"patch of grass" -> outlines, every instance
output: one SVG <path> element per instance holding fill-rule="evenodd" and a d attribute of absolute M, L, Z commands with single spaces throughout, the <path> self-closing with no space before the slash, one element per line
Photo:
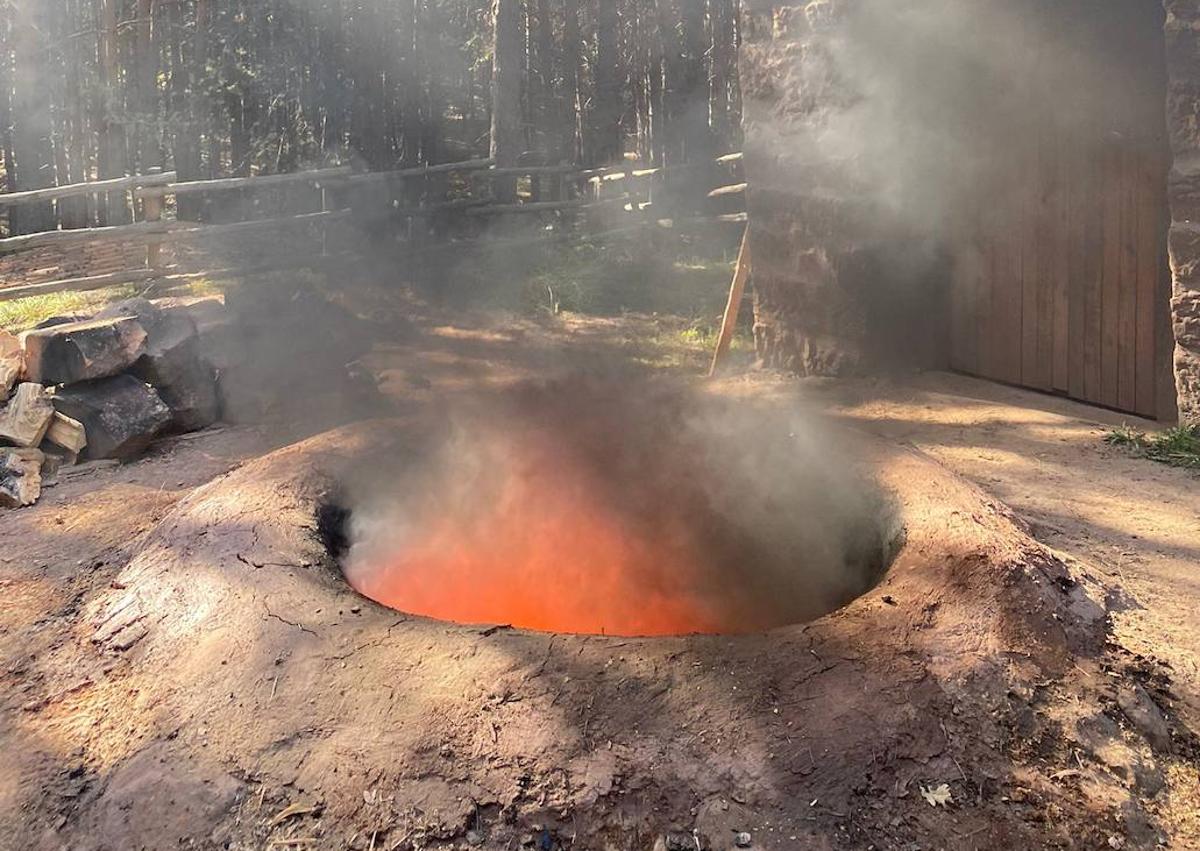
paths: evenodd
<path fill-rule="evenodd" d="M 688 327 L 678 332 L 676 336 L 679 343 L 689 348 L 694 348 L 711 353 L 715 350 L 720 333 L 720 325 L 697 320 Z M 730 351 L 734 353 L 745 353 L 753 351 L 753 341 L 747 332 L 747 328 L 739 326 L 734 335 L 730 345 Z"/>
<path fill-rule="evenodd" d="M 643 348 L 643 353 L 635 359 L 644 365 L 659 368 L 700 370 L 708 368 L 715 349 L 721 325 L 705 319 L 680 320 L 674 317 L 664 318 L 662 328 L 639 341 Z M 740 325 L 731 343 L 730 352 L 733 357 L 745 359 L 754 352 L 753 340 L 746 325 Z"/>
<path fill-rule="evenodd" d="M 1109 433 L 1105 439 L 1108 444 L 1124 449 L 1138 456 L 1169 465 L 1189 469 L 1200 470 L 1200 425 L 1179 426 L 1152 435 L 1125 425 Z"/>
<path fill-rule="evenodd" d="M 189 283 L 185 288 L 188 295 L 197 297 L 216 296 L 223 295 L 227 285 L 219 283 L 208 278 L 198 278 Z"/>
<path fill-rule="evenodd" d="M 63 292 L 29 297 L 0 303 L 0 329 L 13 333 L 24 331 L 53 316 L 77 314 L 92 314 L 111 302 L 131 297 L 136 294 L 135 288 L 130 285 L 86 292 Z"/>
<path fill-rule="evenodd" d="M 454 259 L 443 272 L 444 279 L 436 287 L 436 295 L 455 303 L 537 312 L 570 312 L 594 315 L 620 315 L 625 312 L 656 313 L 680 316 L 719 314 L 723 308 L 732 276 L 735 250 L 712 245 L 712 257 L 678 256 L 674 242 L 627 238 L 614 238 L 599 242 L 476 250 Z"/>

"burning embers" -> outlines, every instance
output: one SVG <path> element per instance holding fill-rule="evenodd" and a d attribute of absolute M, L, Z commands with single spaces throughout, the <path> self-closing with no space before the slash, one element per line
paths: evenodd
<path fill-rule="evenodd" d="M 831 611 L 868 589 L 881 576 L 894 535 L 884 499 L 867 483 L 849 472 L 811 428 L 673 388 L 607 380 L 580 379 L 521 389 L 497 401 L 457 412 L 391 485 L 391 495 L 358 501 L 351 523 L 351 549 L 344 560 L 347 579 L 363 594 L 398 610 L 450 621 L 501 624 L 557 632 L 647 636 L 699 633 L 743 633 L 804 621 Z"/>

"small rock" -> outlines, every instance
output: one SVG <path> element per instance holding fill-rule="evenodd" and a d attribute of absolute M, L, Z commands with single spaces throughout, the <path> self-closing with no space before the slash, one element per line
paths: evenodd
<path fill-rule="evenodd" d="M 1124 839 L 1120 836 L 1115 834 L 1110 836 L 1107 842 L 1108 847 L 1114 849 L 1123 849 L 1125 844 Z"/>
<path fill-rule="evenodd" d="M 472 829 L 467 831 L 466 838 L 469 845 L 476 846 L 482 845 L 486 839 L 485 834 L 481 831 Z"/>
<path fill-rule="evenodd" d="M 1140 684 L 1120 688 L 1117 696 L 1118 704 L 1122 711 L 1137 730 L 1146 738 L 1152 749 L 1162 752 L 1171 752 L 1171 738 L 1167 723 L 1161 709 Z"/>
<path fill-rule="evenodd" d="M 666 833 L 663 839 L 663 843 L 662 847 L 667 851 L 696 851 L 696 843 L 694 838 L 690 833 L 678 832 Z"/>
<path fill-rule="evenodd" d="M 750 848 L 752 845 L 752 835 L 748 832 L 740 832 L 735 835 L 734 840 L 736 847 L 741 848 Z"/>

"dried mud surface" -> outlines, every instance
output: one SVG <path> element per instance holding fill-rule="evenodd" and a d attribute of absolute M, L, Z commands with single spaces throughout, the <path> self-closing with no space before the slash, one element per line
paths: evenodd
<path fill-rule="evenodd" d="M 902 505 L 906 542 L 884 584 L 844 610 L 811 624 L 751 637 L 638 640 L 550 635 L 431 622 L 379 608 L 347 589 L 328 553 L 319 518 L 346 475 L 407 441 L 412 419 L 354 424 L 247 462 L 269 448 L 270 436 L 238 429 L 189 441 L 88 484 L 70 482 L 36 509 L 3 517 L 0 700 L 0 750 L 8 757 L 0 781 L 0 848 L 414 848 L 727 849 L 744 830 L 757 848 L 871 848 L 1153 847 L 1162 839 L 1161 804 L 1188 792 L 1171 783 L 1170 766 L 1197 758 L 1195 738 L 1178 716 L 1166 669 L 1113 643 L 1110 592 L 1082 562 L 1064 563 L 1000 502 L 915 449 L 846 429 L 847 450 L 871 468 Z"/>

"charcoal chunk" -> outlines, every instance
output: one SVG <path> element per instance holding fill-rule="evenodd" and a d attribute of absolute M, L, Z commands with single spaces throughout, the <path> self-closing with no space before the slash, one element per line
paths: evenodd
<path fill-rule="evenodd" d="M 171 423 L 172 412 L 152 387 L 129 374 L 57 388 L 52 398 L 55 410 L 83 424 L 88 444 L 82 457 L 88 460 L 109 459 L 129 460 L 142 452 L 151 441 Z"/>
<path fill-rule="evenodd" d="M 106 318 L 123 316 L 136 318 L 147 332 L 146 351 L 130 370 L 133 375 L 155 388 L 172 412 L 174 429 L 180 431 L 195 431 L 206 427 L 218 420 L 219 404 L 215 371 L 203 358 L 196 323 L 189 311 L 182 308 L 162 309 L 144 299 L 132 299 L 111 306 L 100 313 Z"/>

